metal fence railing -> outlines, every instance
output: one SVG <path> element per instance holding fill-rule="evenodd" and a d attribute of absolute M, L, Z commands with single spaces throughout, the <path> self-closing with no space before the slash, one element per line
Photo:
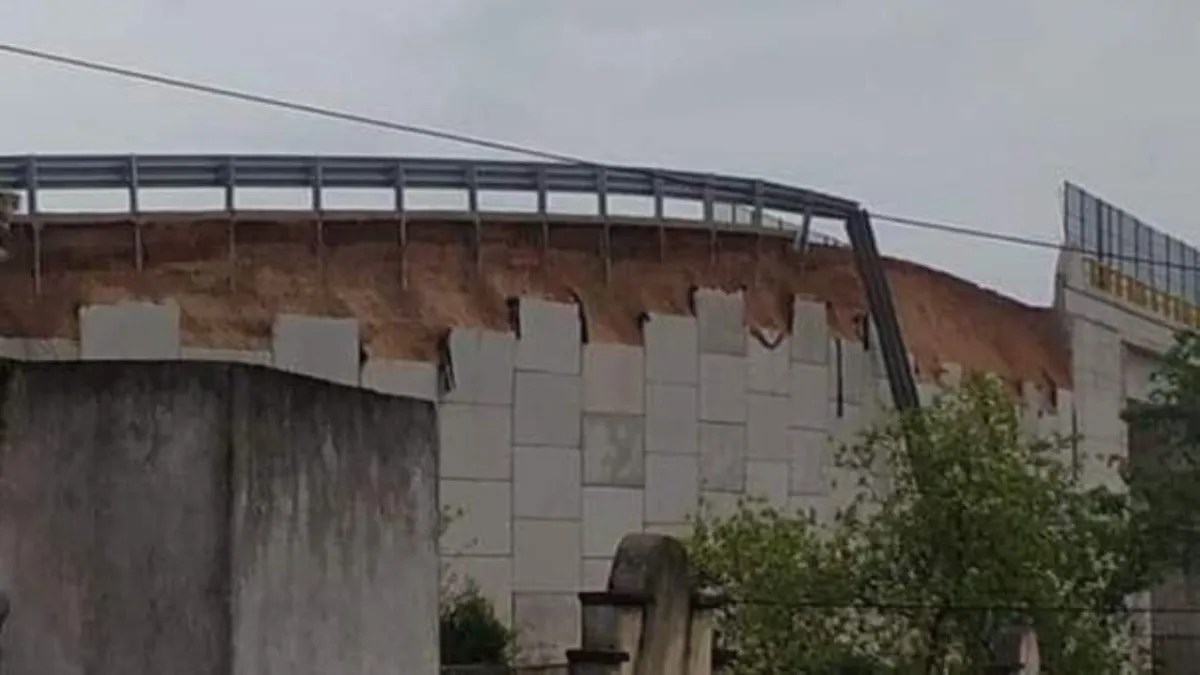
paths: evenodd
<path fill-rule="evenodd" d="M 127 190 L 130 213 L 139 213 L 139 196 L 143 190 L 204 188 L 225 190 L 225 209 L 235 211 L 237 191 L 242 188 L 289 188 L 310 190 L 312 210 L 323 210 L 323 192 L 327 189 L 364 188 L 393 190 L 396 210 L 404 210 L 405 190 L 420 189 L 458 190 L 467 195 L 468 211 L 478 211 L 480 191 L 520 192 L 536 194 L 538 212 L 546 212 L 549 193 L 593 194 L 597 197 L 598 215 L 607 215 L 609 198 L 616 195 L 653 198 L 655 215 L 662 218 L 664 200 L 688 200 L 702 203 L 704 220 L 712 220 L 718 203 L 749 211 L 751 224 L 763 225 L 768 210 L 819 218 L 845 219 L 860 207 L 853 201 L 809 190 L 761 180 L 694 172 L 651 168 L 443 158 L 404 158 L 329 156 L 239 156 L 193 155 L 67 156 L 0 156 L 0 189 L 25 193 L 28 215 L 40 214 L 39 194 L 49 190 Z"/>

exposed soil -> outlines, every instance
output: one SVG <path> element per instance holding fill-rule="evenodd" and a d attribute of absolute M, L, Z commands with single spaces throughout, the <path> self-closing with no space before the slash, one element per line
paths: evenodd
<path fill-rule="evenodd" d="M 609 278 L 606 283 L 601 228 L 594 225 L 554 225 L 548 248 L 543 249 L 540 224 L 488 224 L 483 227 L 482 265 L 477 264 L 472 225 L 443 222 L 410 222 L 403 266 L 396 221 L 316 223 L 298 217 L 268 222 L 238 221 L 232 255 L 229 220 L 142 225 L 143 267 L 137 270 L 134 229 L 131 223 L 47 226 L 41 238 L 41 294 L 34 293 L 32 234 L 26 226 L 15 229 L 12 260 L 0 267 L 0 334 L 35 337 L 78 337 L 77 308 L 82 304 L 127 299 L 173 299 L 180 305 L 185 345 L 259 349 L 269 344 L 273 316 L 281 311 L 360 318 L 366 352 L 379 357 L 434 359 L 439 337 L 452 326 L 471 325 L 506 330 L 510 324 L 509 299 L 524 294 L 581 302 L 590 341 L 640 343 L 640 318 L 647 312 L 690 313 L 690 290 L 699 286 L 746 290 L 748 325 L 778 331 L 789 326 L 792 295 L 802 294 L 829 302 L 833 328 L 844 337 L 855 335 L 866 304 L 849 250 L 817 247 L 802 262 L 784 239 L 721 233 L 712 249 L 708 231 L 689 229 L 663 230 L 641 226 L 613 226 Z M 908 349 L 915 355 L 921 377 L 934 377 L 945 363 L 1060 387 L 1070 387 L 1070 359 L 1053 310 L 1023 304 L 957 278 L 908 262 L 889 259 L 886 264 Z"/>

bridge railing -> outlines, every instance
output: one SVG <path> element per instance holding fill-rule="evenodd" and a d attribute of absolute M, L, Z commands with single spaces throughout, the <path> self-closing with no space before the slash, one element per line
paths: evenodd
<path fill-rule="evenodd" d="M 406 190 L 459 190 L 467 195 L 468 211 L 478 211 L 480 191 L 535 193 L 538 213 L 546 213 L 550 193 L 595 194 L 600 216 L 607 215 L 610 196 L 648 197 L 654 201 L 654 215 L 662 218 L 665 200 L 690 200 L 702 204 L 704 220 L 712 220 L 717 203 L 731 205 L 735 211 L 749 212 L 750 224 L 762 226 L 768 210 L 807 217 L 845 219 L 858 208 L 856 202 L 810 190 L 761 180 L 695 172 L 637 167 L 442 158 L 407 157 L 252 155 L 37 155 L 0 157 L 0 190 L 24 192 L 29 216 L 41 214 L 39 195 L 48 190 L 127 190 L 129 213 L 138 213 L 141 189 L 224 189 L 226 211 L 235 211 L 238 188 L 291 188 L 311 191 L 311 209 L 322 211 L 324 189 L 383 189 L 393 191 L 396 210 L 404 210 Z"/>

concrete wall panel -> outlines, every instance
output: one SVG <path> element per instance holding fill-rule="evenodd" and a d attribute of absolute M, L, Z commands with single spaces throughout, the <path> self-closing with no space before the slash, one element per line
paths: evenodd
<path fill-rule="evenodd" d="M 512 407 L 502 406 L 444 403 L 439 408 L 440 471 L 441 478 L 508 480 L 512 474 Z"/>
<path fill-rule="evenodd" d="M 360 363 L 359 325 L 357 319 L 344 319 L 283 314 L 276 317 L 273 329 L 273 364 L 278 369 L 340 384 L 355 386 L 359 383 Z"/>
<path fill-rule="evenodd" d="M 581 485 L 581 460 L 580 451 L 574 448 L 528 447 L 517 446 L 514 450 L 514 474 L 513 495 L 514 515 L 518 517 L 577 520 L 582 517 Z"/>
<path fill-rule="evenodd" d="M 765 500 L 766 505 L 781 510 L 786 508 L 789 494 L 789 481 L 790 467 L 789 462 L 765 461 L 748 461 L 746 468 L 746 492 L 747 496 Z"/>
<path fill-rule="evenodd" d="M 778 342 L 771 342 L 771 347 L 756 336 L 751 336 L 748 340 L 747 365 L 747 389 L 752 392 L 781 395 L 788 395 L 790 386 L 790 336 L 785 335 L 776 337 Z"/>
<path fill-rule="evenodd" d="M 582 531 L 580 521 L 559 521 L 516 519 L 514 526 L 514 586 L 517 591 L 577 593 L 581 576 Z"/>
<path fill-rule="evenodd" d="M 587 414 L 584 417 L 584 481 L 590 485 L 639 486 L 644 485 L 644 418 L 640 416 Z"/>
<path fill-rule="evenodd" d="M 517 368 L 523 370 L 573 375 L 580 374 L 581 328 L 578 305 L 571 303 L 561 303 L 523 296 L 519 301 L 519 338 L 517 342 L 516 361 Z"/>
<path fill-rule="evenodd" d="M 583 560 L 582 583 L 582 589 L 585 591 L 602 591 L 607 590 L 608 581 L 610 576 L 612 563 L 611 559 L 601 558 Z"/>
<path fill-rule="evenodd" d="M 179 307 L 173 303 L 161 304 L 129 302 L 112 305 L 95 305 L 81 307 L 79 313 L 81 358 L 87 360 L 174 360 L 180 357 Z"/>
<path fill-rule="evenodd" d="M 788 459 L 790 455 L 788 440 L 788 430 L 791 414 L 789 397 L 764 394 L 749 394 L 747 434 L 748 434 L 747 457 L 761 459 Z"/>
<path fill-rule="evenodd" d="M 682 523 L 695 514 L 699 496 L 699 464 L 697 455 L 670 455 L 648 454 L 647 459 L 647 470 L 645 497 L 645 519 L 647 523 Z"/>
<path fill-rule="evenodd" d="M 439 505 L 450 512 L 450 522 L 441 538 L 440 551 L 447 555 L 506 555 L 512 553 L 512 484 L 506 481 L 486 481 L 442 480 L 439 486 Z"/>
<path fill-rule="evenodd" d="M 792 429 L 790 438 L 792 451 L 791 493 L 796 494 L 823 495 L 828 493 L 829 486 L 826 474 L 830 457 L 829 439 L 825 432 L 804 429 Z"/>
<path fill-rule="evenodd" d="M 580 378 L 575 376 L 520 372 L 516 376 L 516 394 L 514 412 L 514 442 L 521 445 L 546 445 L 562 447 L 579 447 L 581 431 L 581 397 Z"/>
<path fill-rule="evenodd" d="M 746 363 L 742 357 L 719 354 L 701 354 L 700 361 L 699 413 L 702 421 L 716 422 L 745 423 L 747 416 Z"/>
<path fill-rule="evenodd" d="M 644 352 L 642 348 L 630 345 L 606 344 L 586 344 L 584 348 L 583 387 L 583 408 L 585 412 L 624 414 L 642 414 L 644 410 Z"/>
<path fill-rule="evenodd" d="M 675 384 L 696 384 L 698 380 L 698 331 L 696 321 L 693 317 L 651 313 L 643 325 L 647 380 L 654 383 Z"/>
<path fill-rule="evenodd" d="M 578 599 L 575 593 L 523 593 L 514 595 L 514 614 L 518 640 L 519 662 L 535 664 L 561 664 L 566 662 L 566 650 L 578 647 L 580 638 L 580 621 L 581 617 Z"/>
<path fill-rule="evenodd" d="M 511 405 L 513 401 L 513 387 L 516 341 L 512 334 L 462 327 L 451 330 L 448 341 L 451 381 L 451 388 L 442 398 L 450 402 L 498 405 Z"/>
<path fill-rule="evenodd" d="M 829 403 L 828 398 L 829 374 L 827 366 L 818 364 L 794 363 L 791 373 L 792 382 L 790 407 L 792 413 L 791 426 L 818 430 L 827 429 L 829 422 Z"/>
<path fill-rule="evenodd" d="M 512 626 L 512 558 L 505 556 L 444 556 L 443 560 L 444 570 L 444 585 L 452 589 L 462 590 L 469 581 L 476 585 L 483 596 L 491 602 L 498 618 L 507 625 Z"/>
<path fill-rule="evenodd" d="M 650 453 L 667 453 L 694 454 L 698 452 L 698 399 L 697 388 L 691 385 L 648 384 L 647 389 L 646 414 L 646 451 Z"/>
<path fill-rule="evenodd" d="M 615 553 L 620 540 L 625 534 L 642 531 L 644 508 L 644 493 L 642 489 L 602 487 L 585 487 L 584 492 L 583 552 L 584 557 L 610 559 Z"/>
<path fill-rule="evenodd" d="M 827 364 L 829 357 L 829 332 L 826 306 L 823 302 L 797 297 L 793 303 L 793 318 L 791 348 L 792 360 L 808 363 Z"/>
<path fill-rule="evenodd" d="M 698 344 L 700 353 L 739 355 L 746 355 L 746 334 L 744 316 L 744 297 L 742 292 L 728 293 L 715 289 L 697 289 L 693 295 L 698 333 Z"/>
<path fill-rule="evenodd" d="M 709 423 L 705 422 L 700 424 L 700 474 L 702 487 L 707 490 L 742 492 L 745 486 L 746 432 L 746 425 Z"/>
<path fill-rule="evenodd" d="M 435 401 L 439 400 L 438 381 L 438 365 L 432 362 L 372 359 L 363 364 L 360 381 L 362 388 L 389 395 L 399 395 L 426 401 Z"/>

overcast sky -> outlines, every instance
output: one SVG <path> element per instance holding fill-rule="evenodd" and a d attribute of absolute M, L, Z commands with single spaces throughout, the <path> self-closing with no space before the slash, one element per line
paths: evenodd
<path fill-rule="evenodd" d="M 431 125 L 617 163 L 645 164 L 764 177 L 857 198 L 874 210 L 956 222 L 978 228 L 1050 239 L 1061 237 L 1060 184 L 1075 181 L 1169 233 L 1200 244 L 1196 199 L 1200 190 L 1200 4 L 1192 0 L 991 0 L 743 0 L 593 0 L 4 0 L 0 41 L 158 71 L 412 123 Z M 483 151 L 85 73 L 0 54 L 0 154 L 40 152 L 252 152 L 482 155 Z M 1051 294 L 1053 253 L 922 233 L 878 224 L 881 247 L 1031 301 L 1048 302 Z"/>

